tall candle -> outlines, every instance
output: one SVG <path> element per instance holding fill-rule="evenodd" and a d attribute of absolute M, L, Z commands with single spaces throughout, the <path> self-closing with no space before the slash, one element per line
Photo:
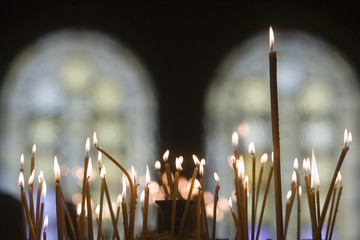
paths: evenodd
<path fill-rule="evenodd" d="M 235 130 L 232 135 L 232 144 L 234 148 L 234 153 L 235 161 L 238 157 L 237 146 L 238 146 L 239 136 L 237 132 Z"/>
<path fill-rule="evenodd" d="M 98 230 L 97 239 L 100 240 L 102 232 L 102 219 L 103 207 L 104 189 L 105 185 L 104 184 L 104 180 L 106 173 L 105 167 L 103 166 L 102 166 L 100 174 L 101 181 L 100 196 L 100 204 L 99 215 L 99 219 Z"/>
<path fill-rule="evenodd" d="M 301 190 L 300 183 L 298 168 L 298 160 L 299 159 L 295 158 L 293 163 L 293 167 L 296 173 L 297 186 L 296 190 L 297 202 L 297 240 L 300 240 L 300 198 L 299 187 Z"/>
<path fill-rule="evenodd" d="M 241 229 L 239 225 L 239 223 L 236 218 L 235 214 L 232 209 L 232 201 L 230 196 L 229 201 L 229 206 L 233 219 L 234 222 L 237 230 L 237 232 L 240 236 L 241 234 Z M 215 238 L 212 239 L 215 240 Z"/>
<path fill-rule="evenodd" d="M 46 240 L 46 231 L 48 224 L 48 215 L 45 216 L 44 225 L 43 236 L 43 240 Z"/>
<path fill-rule="evenodd" d="M 329 239 L 331 240 L 332 238 L 333 231 L 334 227 L 337 214 L 339 205 L 340 199 L 342 193 L 343 187 L 342 182 L 342 178 L 340 172 L 339 172 L 338 176 L 340 184 L 339 190 L 338 194 L 335 208 L 334 213 L 334 218 L 333 216 L 330 232 Z"/>
<path fill-rule="evenodd" d="M 21 210 L 22 224 L 24 236 L 23 235 L 24 239 L 26 236 L 26 226 L 25 221 L 24 208 L 22 204 L 21 205 Z M 20 173 L 23 173 L 24 171 L 24 156 L 25 155 L 21 154 L 20 159 Z"/>
<path fill-rule="evenodd" d="M 196 179 L 195 178 L 195 183 L 194 188 L 196 188 L 198 189 L 197 204 L 197 223 L 196 232 L 197 240 L 200 240 L 201 238 L 200 220 L 201 204 L 201 198 L 200 196 L 201 186 L 200 182 Z"/>
<path fill-rule="evenodd" d="M 297 224 L 297 239 L 300 240 L 301 224 L 301 199 L 302 189 L 300 185 L 301 184 L 297 184 L 300 186 L 297 187 L 297 191 L 298 207 Z"/>
<path fill-rule="evenodd" d="M 269 54 L 270 85 L 271 107 L 272 130 L 272 134 L 274 154 L 274 175 L 275 197 L 276 223 L 277 235 L 277 239 L 279 240 L 283 238 L 283 229 L 282 206 L 281 181 L 281 175 L 280 152 L 280 147 L 279 124 L 278 104 L 277 85 L 277 70 L 276 61 L 277 63 L 276 51 L 273 51 L 274 45 L 274 36 L 273 31 L 271 25 L 270 27 L 269 33 L 270 37 L 270 48 L 271 50 Z"/>
<path fill-rule="evenodd" d="M 324 203 L 319 222 L 318 227 L 316 233 L 316 237 L 320 237 L 321 231 L 325 218 L 329 204 L 332 192 L 334 188 L 335 182 L 347 152 L 352 141 L 352 138 L 351 131 L 348 135 L 344 134 L 344 141 L 345 145 L 343 149 L 339 158 L 338 163 L 334 172 L 334 174 Z"/>
<path fill-rule="evenodd" d="M 57 225 L 57 229 L 58 239 L 63 239 L 63 229 L 62 222 L 61 213 L 63 210 L 62 201 L 61 203 L 60 186 L 60 169 L 58 163 L 56 155 L 54 158 L 54 168 L 56 183 L 56 207 Z"/>
<path fill-rule="evenodd" d="M 333 193 L 330 209 L 330 213 L 328 219 L 326 234 L 326 235 L 325 239 L 329 239 L 328 236 L 329 236 L 329 232 L 332 220 L 332 216 L 334 208 L 335 199 L 337 191 L 337 183 L 339 178 L 336 179 L 335 187 L 333 191 Z"/>
<path fill-rule="evenodd" d="M 170 238 L 173 239 L 174 239 L 175 234 L 175 230 L 176 206 L 176 200 L 178 192 L 178 186 L 179 176 L 179 172 L 183 170 L 181 165 L 182 163 L 181 158 L 176 158 L 176 170 L 174 184 L 174 196 L 172 200 L 172 210 L 171 221 L 171 225 Z"/>
<path fill-rule="evenodd" d="M 86 190 L 86 177 L 88 166 L 89 160 L 90 142 L 90 138 L 88 137 L 85 144 L 85 151 L 84 168 L 83 176 L 82 191 L 82 197 L 81 206 L 85 206 Z M 80 231 L 79 238 L 82 239 L 84 234 L 84 230 L 85 226 L 84 225 L 85 211 L 85 207 L 83 207 L 81 208 L 80 221 Z"/>
<path fill-rule="evenodd" d="M 143 239 L 147 239 L 147 226 L 148 214 L 149 196 L 149 185 L 151 181 L 150 180 L 150 176 L 149 172 L 148 165 L 146 165 L 146 184 L 145 191 L 144 204 L 144 208 L 143 225 Z"/>
<path fill-rule="evenodd" d="M 213 216 L 212 234 L 212 239 L 215 240 L 216 234 L 216 227 L 217 213 L 217 209 L 218 195 L 220 187 L 219 182 L 219 177 L 217 173 L 215 171 L 214 174 L 214 178 L 216 183 L 215 190 L 214 199 Z"/>
<path fill-rule="evenodd" d="M 35 223 L 34 212 L 33 194 L 33 183 L 35 174 L 35 170 L 32 170 L 32 173 L 29 179 L 28 184 L 29 197 L 30 213 L 31 218 L 33 223 Z"/>
<path fill-rule="evenodd" d="M 249 145 L 249 152 L 252 156 L 252 199 L 251 218 L 251 239 L 254 240 L 255 236 L 255 220 L 256 216 L 255 207 L 255 201 L 256 183 L 256 163 L 255 150 L 255 146 L 253 142 L 252 141 Z"/>
<path fill-rule="evenodd" d="M 262 179 L 263 172 L 264 170 L 264 166 L 268 158 L 268 154 L 266 153 L 264 153 L 261 157 L 260 164 L 261 162 L 261 166 L 259 176 L 259 180 L 257 184 L 255 201 L 255 213 L 257 212 L 257 208 L 259 195 Z"/>
<path fill-rule="evenodd" d="M 125 239 L 128 239 L 129 236 L 128 235 L 129 228 L 128 223 L 127 209 L 126 198 L 126 186 L 125 177 L 123 174 L 122 181 L 122 197 L 123 201 L 121 203 L 123 218 L 123 223 Z"/>
<path fill-rule="evenodd" d="M 205 204 L 204 196 L 204 192 L 202 189 L 200 192 L 201 208 L 201 214 L 205 228 L 205 239 L 208 240 L 209 240 L 209 233 L 207 219 L 206 209 Z"/>
<path fill-rule="evenodd" d="M 248 236 L 248 205 L 249 189 L 249 182 L 247 174 L 244 179 L 244 199 L 245 199 L 244 203 L 244 207 L 245 213 L 244 212 L 245 220 L 245 235 L 246 239 L 250 238 Z"/>
<path fill-rule="evenodd" d="M 93 228 L 92 213 L 91 198 L 90 189 L 89 178 L 91 177 L 92 171 L 92 164 L 91 157 L 89 157 L 88 161 L 88 166 L 86 178 L 86 192 L 87 206 L 88 224 L 88 237 L 90 240 L 93 239 Z"/>
<path fill-rule="evenodd" d="M 40 223 L 39 219 L 40 215 L 40 202 L 42 187 L 43 176 L 43 172 L 41 170 L 40 173 L 38 177 L 38 185 L 37 194 L 36 211 L 36 222 L 35 220 L 36 226 L 36 233 L 37 237 L 40 237 L 41 225 L 38 223 Z"/>
<path fill-rule="evenodd" d="M 40 212 L 39 223 L 40 229 L 43 222 L 44 207 L 47 190 L 47 187 L 45 179 L 43 180 L 42 195 L 41 209 Z"/>
<path fill-rule="evenodd" d="M 160 161 L 156 161 L 155 164 L 155 168 L 157 171 L 158 179 L 159 177 L 160 184 L 163 188 L 165 195 L 165 200 L 169 200 L 170 198 L 170 196 L 168 190 L 166 186 L 162 180 L 162 174 L 160 170 L 161 169 L 161 165 Z"/>

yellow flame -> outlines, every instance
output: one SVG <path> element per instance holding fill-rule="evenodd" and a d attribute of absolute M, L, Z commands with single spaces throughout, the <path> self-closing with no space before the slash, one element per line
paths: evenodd
<path fill-rule="evenodd" d="M 254 142 L 250 142 L 249 147 L 248 145 L 248 150 L 250 154 L 255 154 L 255 147 Z"/>
<path fill-rule="evenodd" d="M 132 178 L 134 183 L 136 182 L 136 172 L 132 164 L 131 169 Z"/>
<path fill-rule="evenodd" d="M 346 145 L 348 141 L 348 133 L 347 128 L 345 128 L 344 135 L 344 144 Z"/>
<path fill-rule="evenodd" d="M 202 164 L 200 164 L 199 169 L 199 173 L 202 178 L 204 175 L 204 168 Z"/>
<path fill-rule="evenodd" d="M 20 164 L 23 169 L 24 161 L 24 154 L 21 154 L 20 160 Z"/>
<path fill-rule="evenodd" d="M 161 165 L 160 161 L 157 160 L 155 163 L 155 168 L 156 170 L 160 170 L 161 169 Z"/>
<path fill-rule="evenodd" d="M 246 175 L 244 179 L 244 184 L 245 188 L 249 188 L 249 186 L 248 175 Z"/>
<path fill-rule="evenodd" d="M 77 206 L 77 216 L 80 216 L 82 208 L 81 204 L 80 202 Z"/>
<path fill-rule="evenodd" d="M 245 172 L 244 161 L 243 157 L 244 156 L 240 155 L 239 161 L 236 162 L 236 163 L 238 174 L 239 179 L 242 179 L 240 180 L 244 179 Z"/>
<path fill-rule="evenodd" d="M 44 231 L 48 226 L 48 215 L 46 215 L 44 221 Z"/>
<path fill-rule="evenodd" d="M 238 146 L 239 136 L 237 132 L 235 130 L 232 135 L 232 144 L 234 147 Z"/>
<path fill-rule="evenodd" d="M 43 181 L 42 191 L 42 195 L 43 201 L 45 200 L 47 192 L 47 186 L 45 178 Z"/>
<path fill-rule="evenodd" d="M 306 172 L 308 171 L 307 165 L 307 161 L 305 157 L 303 160 L 303 171 Z"/>
<path fill-rule="evenodd" d="M 311 188 L 315 188 L 320 186 L 320 183 L 318 171 L 316 162 L 316 158 L 314 153 L 314 149 L 313 147 L 312 154 L 312 158 L 311 175 L 312 173 L 311 178 Z"/>
<path fill-rule="evenodd" d="M 297 178 L 295 169 L 292 174 L 292 181 L 291 179 L 292 183 L 292 184 L 296 184 L 297 182 Z"/>
<path fill-rule="evenodd" d="M 302 189 L 301 186 L 297 187 L 299 188 L 299 195 L 300 197 L 302 193 Z"/>
<path fill-rule="evenodd" d="M 287 193 L 286 199 L 288 200 L 286 201 L 289 201 L 291 197 L 292 193 L 290 189 Z"/>
<path fill-rule="evenodd" d="M 214 174 L 214 178 L 217 184 L 219 183 L 219 177 L 217 173 L 215 171 Z"/>
<path fill-rule="evenodd" d="M 340 185 L 342 185 L 342 176 L 340 172 L 339 170 L 337 178 L 339 179 Z"/>
<path fill-rule="evenodd" d="M 353 133 L 349 132 L 348 137 L 348 143 L 350 144 L 352 141 L 352 134 Z"/>
<path fill-rule="evenodd" d="M 150 179 L 150 175 L 148 165 L 146 165 L 146 183 L 147 185 L 150 184 L 151 180 Z"/>
<path fill-rule="evenodd" d="M 90 149 L 90 139 L 88 136 L 86 142 L 85 146 L 85 150 L 87 154 L 89 153 Z"/>
<path fill-rule="evenodd" d="M 18 181 L 18 185 L 23 188 L 24 186 L 24 177 L 23 172 L 20 172 L 19 175 Z"/>
<path fill-rule="evenodd" d="M 260 159 L 261 164 L 265 164 L 268 158 L 268 154 L 266 153 L 264 153 L 261 157 L 261 161 Z"/>
<path fill-rule="evenodd" d="M 57 156 L 55 156 L 54 159 L 54 168 L 55 178 L 57 181 L 60 180 L 60 170 L 57 158 Z"/>
<path fill-rule="evenodd" d="M 296 170 L 298 170 L 298 164 L 299 166 L 298 162 L 298 158 L 295 158 L 293 164 L 293 168 Z"/>
<path fill-rule="evenodd" d="M 192 155 L 194 163 L 196 166 L 199 166 L 201 163 L 198 158 L 195 154 Z"/>
<path fill-rule="evenodd" d="M 231 156 L 231 162 L 234 163 L 235 163 L 235 156 Z"/>
<path fill-rule="evenodd" d="M 36 144 L 34 144 L 32 148 L 32 153 L 33 155 L 36 154 Z"/>
<path fill-rule="evenodd" d="M 175 162 L 176 166 L 176 170 L 178 171 L 182 171 L 183 169 L 181 165 L 182 163 L 181 158 L 176 158 Z"/>
<path fill-rule="evenodd" d="M 274 45 L 274 35 L 272 27 L 270 25 L 269 32 L 269 46 L 272 52 Z"/>
<path fill-rule="evenodd" d="M 101 164 L 102 160 L 102 154 L 99 150 L 98 154 L 98 158 L 97 159 L 99 164 Z"/>
<path fill-rule="evenodd" d="M 38 183 L 40 184 L 44 179 L 43 171 L 41 170 L 39 175 L 38 178 Z"/>
<path fill-rule="evenodd" d="M 105 178 L 106 174 L 106 170 L 104 165 L 103 165 L 100 172 L 100 178 L 103 180 Z"/>
<path fill-rule="evenodd" d="M 33 184 L 35 173 L 35 168 L 32 172 L 31 176 L 29 177 L 28 184 L 31 185 Z"/>
<path fill-rule="evenodd" d="M 89 157 L 88 160 L 87 177 L 88 180 L 91 176 L 92 172 L 92 164 L 91 157 Z"/>
<path fill-rule="evenodd" d="M 96 146 L 98 144 L 97 135 L 95 131 L 94 130 L 93 137 L 93 144 Z"/>
<path fill-rule="evenodd" d="M 143 190 L 140 195 L 140 202 L 144 202 L 145 195 L 145 191 Z"/>
<path fill-rule="evenodd" d="M 196 179 L 195 178 L 194 188 L 196 189 L 200 189 L 201 187 L 201 186 L 200 182 Z"/>
<path fill-rule="evenodd" d="M 169 154 L 169 150 L 166 150 L 164 154 L 163 155 L 163 161 L 166 162 L 168 161 Z"/>
<path fill-rule="evenodd" d="M 205 166 L 206 164 L 206 163 L 205 159 L 202 159 L 200 163 L 201 163 L 201 165 Z"/>

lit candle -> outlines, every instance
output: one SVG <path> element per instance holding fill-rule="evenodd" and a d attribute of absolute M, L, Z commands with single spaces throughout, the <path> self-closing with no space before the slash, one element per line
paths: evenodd
<path fill-rule="evenodd" d="M 176 158 L 175 163 L 176 161 L 176 170 L 174 184 L 174 196 L 172 200 L 173 201 L 172 206 L 171 225 L 171 230 L 170 235 L 171 233 L 171 239 L 174 239 L 175 234 L 175 230 L 176 206 L 176 199 L 178 192 L 178 186 L 179 176 L 179 172 L 183 170 L 181 165 L 182 163 L 182 157 L 178 157 L 180 158 Z"/>
<path fill-rule="evenodd" d="M 200 162 L 196 156 L 194 155 L 193 154 L 193 158 L 195 165 L 195 166 L 192 177 L 191 184 L 189 190 L 185 207 L 184 212 L 182 217 L 180 226 L 179 228 L 178 239 L 181 239 L 182 234 L 185 224 L 186 219 L 190 204 L 191 197 L 195 182 L 199 167 L 200 163 Z"/>
<path fill-rule="evenodd" d="M 235 214 L 232 209 L 232 201 L 230 196 L 229 198 L 229 206 L 233 219 L 234 222 L 237 229 L 237 232 L 240 236 L 241 234 L 241 229 L 239 225 L 239 223 L 236 218 Z"/>
<path fill-rule="evenodd" d="M 169 150 L 166 150 L 164 154 L 163 155 L 163 160 L 165 164 L 164 163 L 165 169 L 165 170 L 167 178 L 167 183 L 169 187 L 170 191 L 170 199 L 174 198 L 173 197 L 173 189 L 172 178 L 171 174 L 170 167 L 168 160 L 169 154 Z"/>
<path fill-rule="evenodd" d="M 338 179 L 340 184 L 339 191 L 337 197 L 336 205 L 335 207 L 334 216 L 332 220 L 331 228 L 330 232 L 329 239 L 332 239 L 332 236 L 334 227 L 337 214 L 339 205 L 340 199 L 342 193 L 343 187 L 342 182 L 342 178 L 340 172 L 340 170 L 338 174 Z"/>
<path fill-rule="evenodd" d="M 98 230 L 97 239 L 100 240 L 102 233 L 102 220 L 103 206 L 104 188 L 104 180 L 106 173 L 105 166 L 102 166 L 100 173 L 101 184 L 100 193 L 100 202 L 99 207 L 100 205 L 99 213 Z"/>
<path fill-rule="evenodd" d="M 87 206 L 88 224 L 88 237 L 89 239 L 93 239 L 93 228 L 92 213 L 91 198 L 89 182 L 89 178 L 91 177 L 92 171 L 92 164 L 91 157 L 89 157 L 88 160 L 88 165 L 86 179 L 86 192 L 87 198 L 86 196 L 87 202 Z"/>
<path fill-rule="evenodd" d="M 286 207 L 285 216 L 286 214 L 285 219 L 285 226 L 284 235 L 284 239 L 286 239 L 287 231 L 287 230 L 289 219 L 290 203 L 292 195 L 292 191 L 290 190 L 289 190 L 286 197 Z"/>
<path fill-rule="evenodd" d="M 300 240 L 300 214 L 301 210 L 300 203 L 300 194 L 299 192 L 301 188 L 300 185 L 300 181 L 298 169 L 298 160 L 299 159 L 295 158 L 293 163 L 293 167 L 296 173 L 297 186 L 296 190 L 297 189 L 296 193 L 297 193 L 297 227 L 297 239 Z"/>
<path fill-rule="evenodd" d="M 235 130 L 232 135 L 232 144 L 234 148 L 234 153 L 235 161 L 238 157 L 237 146 L 238 146 L 239 136 L 237 132 Z"/>
<path fill-rule="evenodd" d="M 270 25 L 269 34 L 270 49 L 269 58 L 270 82 L 271 110 L 272 128 L 272 134 L 274 153 L 274 176 L 275 198 L 276 221 L 277 235 L 278 240 L 283 238 L 283 229 L 282 206 L 281 181 L 281 175 L 280 152 L 280 148 L 279 125 L 278 100 L 277 89 L 277 68 L 276 64 L 277 60 L 276 51 L 273 51 L 274 47 L 274 36 L 272 27 Z"/>
<path fill-rule="evenodd" d="M 199 180 L 201 184 L 201 188 L 204 189 L 205 189 L 205 167 L 206 163 L 205 159 L 202 159 L 200 162 L 199 170 L 200 178 Z"/>
<path fill-rule="evenodd" d="M 46 240 L 46 231 L 48 224 L 48 215 L 45 216 L 44 225 L 43 236 L 43 240 Z"/>
<path fill-rule="evenodd" d="M 268 158 L 268 154 L 266 153 L 264 153 L 261 157 L 260 164 L 261 162 L 261 166 L 259 175 L 259 179 L 256 190 L 255 207 L 255 213 L 257 212 L 257 208 L 259 195 L 262 179 L 263 172 L 264 168 L 264 166 Z"/>
<path fill-rule="evenodd" d="M 33 223 L 35 223 L 34 212 L 33 193 L 33 183 L 35 174 L 35 170 L 32 170 L 32 172 L 28 182 L 29 201 L 30 208 L 30 212 L 31 218 Z"/>
<path fill-rule="evenodd" d="M 201 208 L 201 214 L 202 218 L 201 218 L 203 221 L 204 226 L 205 224 L 205 239 L 208 240 L 209 240 L 209 233 L 207 219 L 206 209 L 205 204 L 204 195 L 204 191 L 202 188 L 200 191 Z"/>
<path fill-rule="evenodd" d="M 44 207 L 47 190 L 47 186 L 46 181 L 47 180 L 43 179 L 42 188 L 42 197 L 41 208 L 40 212 L 39 225 L 41 229 L 41 226 L 43 221 Z"/>
<path fill-rule="evenodd" d="M 118 226 L 118 222 L 121 206 L 122 200 L 122 196 L 120 193 L 117 198 L 117 209 L 115 219 L 116 226 Z M 112 239 L 114 240 L 115 238 L 115 234 L 113 234 L 113 238 Z"/>
<path fill-rule="evenodd" d="M 80 227 L 81 229 L 80 222 L 80 217 L 82 209 L 81 205 L 81 201 L 77 206 L 76 211 L 77 215 L 76 216 L 76 220 L 77 230 L 79 240 L 80 238 L 80 229 L 81 231 Z"/>
<path fill-rule="evenodd" d="M 90 142 L 90 138 L 88 137 L 85 144 L 85 150 L 84 169 L 83 175 L 82 192 L 82 197 L 81 206 L 85 206 L 86 192 L 86 177 L 88 166 L 89 160 Z M 84 230 L 85 226 L 84 222 L 85 218 L 85 207 L 82 207 L 80 217 L 80 232 L 79 239 L 82 239 L 84 234 Z M 94 134 L 94 139 L 96 139 L 96 134 Z"/>
<path fill-rule="evenodd" d="M 316 237 L 320 236 L 322 227 L 323 225 L 329 204 L 332 192 L 333 192 L 334 187 L 336 179 L 347 152 L 352 141 L 352 136 L 351 131 L 348 135 L 347 133 L 347 129 L 344 135 L 344 147 L 339 158 L 338 163 L 334 172 L 334 174 L 327 194 L 326 199 L 324 203 L 320 218 L 319 223 L 316 234 Z"/>
<path fill-rule="evenodd" d="M 149 185 L 151 181 L 149 172 L 148 165 L 146 165 L 146 186 L 144 192 L 145 190 L 144 204 L 144 208 L 143 225 L 143 239 L 147 239 L 147 224 L 148 214 L 149 196 Z"/>
<path fill-rule="evenodd" d="M 34 172 L 35 164 L 35 159 L 36 149 L 36 145 L 34 144 L 32 148 L 32 152 L 31 163 L 30 173 L 32 174 L 33 170 Z"/>
<path fill-rule="evenodd" d="M 286 211 L 285 222 L 284 239 L 286 239 L 287 231 L 288 226 L 291 214 L 293 203 L 295 198 L 296 190 L 297 179 L 296 178 L 296 173 L 297 172 L 293 171 L 292 178 L 291 187 L 291 191 L 288 192 L 287 197 Z"/>
<path fill-rule="evenodd" d="M 137 189 L 138 185 L 136 183 L 136 172 L 133 166 L 131 166 L 132 175 L 133 179 L 133 188 L 132 195 L 133 195 L 131 199 L 130 208 L 130 230 L 129 235 L 130 233 L 130 239 L 133 239 L 132 235 L 134 230 L 133 230 L 135 222 L 134 223 L 135 219 L 136 203 L 137 196 L 138 197 L 137 193 Z"/>
<path fill-rule="evenodd" d="M 162 185 L 165 195 L 165 200 L 169 200 L 170 198 L 170 196 L 168 190 L 166 186 L 162 180 L 162 174 L 160 170 L 161 169 L 161 165 L 160 161 L 156 161 L 155 164 L 155 169 L 157 170 L 157 174 L 160 182 L 160 185 Z"/>
<path fill-rule="evenodd" d="M 302 189 L 300 185 L 300 183 L 298 187 L 297 186 L 298 200 L 298 210 L 297 227 L 297 239 L 300 240 L 301 220 L 301 199 Z"/>
<path fill-rule="evenodd" d="M 24 239 L 26 234 L 26 229 L 25 218 L 23 205 L 21 203 L 21 210 L 22 224 L 24 236 L 23 235 Z M 22 172 L 24 172 L 24 156 L 25 155 L 21 154 L 20 159 L 20 172 L 24 173 Z"/>
<path fill-rule="evenodd" d="M 212 235 L 212 239 L 216 240 L 215 239 L 216 235 L 216 225 L 217 213 L 217 209 L 218 195 L 220 187 L 219 182 L 219 177 L 217 173 L 215 171 L 214 173 L 214 178 L 216 183 L 215 190 L 214 200 L 213 217 Z"/>
<path fill-rule="evenodd" d="M 256 184 L 256 163 L 255 150 L 255 146 L 253 142 L 250 142 L 249 147 L 249 154 L 253 155 L 252 156 L 252 197 L 252 203 L 251 222 L 251 239 L 254 240 L 255 236 L 255 220 L 256 216 L 255 207 L 255 196 L 256 188 L 255 190 Z"/>
<path fill-rule="evenodd" d="M 42 183 L 44 176 L 43 178 L 43 173 L 41 170 L 40 173 L 38 177 L 38 185 L 37 194 L 36 211 L 36 226 L 35 231 L 36 229 L 36 235 L 39 236 L 40 236 L 41 232 L 41 227 L 39 219 L 40 215 L 40 202 L 42 187 Z"/>
<path fill-rule="evenodd" d="M 334 207 L 335 199 L 337 191 L 337 184 L 339 180 L 339 177 L 337 177 L 335 184 L 334 191 L 333 189 L 333 194 L 330 208 L 330 212 L 327 225 L 326 235 L 325 239 L 329 239 L 328 236 L 329 236 L 329 232 L 332 220 L 332 218 Z M 340 176 L 340 171 L 339 174 Z"/>
<path fill-rule="evenodd" d="M 58 163 L 56 155 L 54 158 L 54 170 L 56 182 L 56 209 L 57 223 L 57 227 L 58 239 L 63 239 L 63 232 L 62 219 L 61 215 L 63 211 L 63 208 L 61 200 L 60 185 L 60 169 Z"/>
<path fill-rule="evenodd" d="M 243 236 L 242 237 L 243 239 L 248 238 L 247 234 L 248 230 L 246 229 L 247 225 L 247 214 L 244 214 L 246 210 L 245 202 L 246 194 L 244 187 L 243 181 L 245 176 L 245 169 L 243 155 L 240 155 L 239 159 L 236 161 L 237 177 L 238 186 L 236 182 L 235 184 L 235 188 L 236 186 L 238 190 L 237 204 L 238 208 L 238 217 L 240 222 L 240 226 L 242 231 Z"/>
<path fill-rule="evenodd" d="M 123 221 L 124 231 L 125 239 L 128 239 L 128 230 L 129 232 L 128 223 L 127 207 L 126 200 L 126 186 L 125 177 L 123 174 L 122 181 L 122 198 L 123 200 L 121 204 L 123 217 Z"/>
<path fill-rule="evenodd" d="M 201 227 L 200 223 L 201 215 L 200 217 L 201 207 L 201 199 L 200 194 L 201 186 L 200 182 L 196 179 L 195 178 L 195 183 L 194 188 L 198 189 L 197 206 L 197 233 L 196 237 L 197 235 L 197 240 L 200 240 L 201 238 L 201 231 L 200 227 Z"/>
<path fill-rule="evenodd" d="M 243 204 L 244 206 L 245 214 L 244 212 L 245 220 L 245 228 L 244 226 L 245 232 L 245 236 L 247 240 L 248 238 L 248 206 L 249 188 L 249 184 L 248 175 L 246 175 L 244 179 L 244 200 L 245 200 Z"/>
<path fill-rule="evenodd" d="M 20 172 L 19 176 L 18 185 L 20 186 L 21 192 L 21 197 L 22 205 L 25 211 L 26 217 L 28 221 L 30 238 L 35 239 L 36 239 L 36 236 L 33 223 L 31 218 L 27 203 L 25 192 L 23 191 L 24 185 L 24 177 L 23 172 Z"/>

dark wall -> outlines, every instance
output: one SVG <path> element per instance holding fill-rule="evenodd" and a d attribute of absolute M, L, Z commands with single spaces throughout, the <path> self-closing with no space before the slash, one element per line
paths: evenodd
<path fill-rule="evenodd" d="M 194 153 L 204 157 L 202 116 L 204 95 L 210 80 L 223 57 L 232 49 L 255 33 L 268 31 L 270 23 L 275 30 L 302 29 L 324 38 L 343 51 L 355 66 L 360 66 L 360 4 L 353 3 L 341 4 L 336 3 L 298 4 L 265 3 L 257 5 L 213 2 L 204 3 L 187 1 L 178 3 L 150 2 L 144 4 L 127 2 L 119 4 L 101 4 L 97 3 L 77 4 L 56 3 L 48 4 L 8 4 L 0 6 L 0 80 L 4 76 L 11 60 L 28 44 L 47 32 L 64 28 L 96 29 L 109 34 L 118 39 L 132 49 L 143 62 L 153 77 L 157 90 L 160 109 L 160 151 L 170 148 L 175 155 L 182 154 L 188 159 Z"/>

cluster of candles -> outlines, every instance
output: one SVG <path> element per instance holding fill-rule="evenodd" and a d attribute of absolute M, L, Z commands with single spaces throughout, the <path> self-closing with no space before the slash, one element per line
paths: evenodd
<path fill-rule="evenodd" d="M 287 200 L 284 219 L 282 205 L 280 155 L 279 130 L 277 92 L 276 59 L 276 52 L 273 51 L 274 38 L 271 26 L 270 29 L 270 50 L 269 56 L 270 68 L 270 89 L 273 144 L 272 162 L 266 184 L 257 229 L 255 235 L 256 216 L 263 172 L 268 158 L 267 154 L 262 155 L 259 176 L 256 182 L 256 166 L 255 145 L 251 142 L 249 146 L 249 153 L 252 157 L 251 204 L 250 225 L 248 215 L 250 193 L 249 178 L 245 173 L 244 157 L 238 154 L 237 149 L 239 135 L 235 132 L 232 136 L 234 151 L 232 158 L 232 165 L 234 172 L 234 183 L 236 206 L 236 212 L 233 211 L 232 198 L 229 199 L 229 205 L 236 230 L 236 239 L 259 239 L 269 189 L 272 179 L 274 179 L 274 186 L 276 221 L 276 235 L 278 240 L 286 238 L 291 213 L 296 196 L 298 209 L 297 222 L 297 239 L 300 239 L 300 199 L 301 195 L 300 176 L 298 169 L 298 160 L 294 159 L 291 189 L 287 195 Z M 101 180 L 100 203 L 96 210 L 96 221 L 98 226 L 97 239 L 103 239 L 102 228 L 102 222 L 104 199 L 105 195 L 110 214 L 113 227 L 113 239 L 120 239 L 118 228 L 118 223 L 120 208 L 122 208 L 124 234 L 126 239 L 134 240 L 135 211 L 138 197 L 138 186 L 135 169 L 131 167 L 131 174 L 124 167 L 102 148 L 98 146 L 96 134 L 95 132 L 93 138 L 95 148 L 98 152 L 99 171 Z M 169 150 L 163 156 L 164 164 L 163 168 L 166 175 L 166 181 L 162 181 L 161 161 L 156 161 L 155 166 L 164 194 L 164 199 L 172 202 L 171 221 L 171 228 L 167 238 L 174 239 L 182 239 L 193 191 L 198 188 L 196 218 L 196 239 L 210 239 L 204 196 L 205 159 L 200 160 L 193 154 L 193 158 L 195 166 L 188 191 L 187 199 L 183 199 L 179 187 L 179 177 L 182 170 L 183 156 L 175 159 L 176 171 L 173 177 L 168 160 Z M 328 222 L 326 232 L 326 239 L 331 239 L 343 186 L 340 171 L 341 166 L 352 141 L 352 135 L 345 130 L 344 139 L 344 145 L 336 167 L 322 208 L 320 208 L 319 179 L 314 151 L 313 148 L 311 168 L 309 158 L 303 160 L 303 171 L 311 222 L 313 239 L 322 239 L 321 233 L 327 213 L 329 212 Z M 83 175 L 81 203 L 78 207 L 78 214 L 74 225 L 60 185 L 60 170 L 56 156 L 54 160 L 57 227 L 58 239 L 68 239 L 68 232 L 67 227 L 69 225 L 72 239 L 84 239 L 87 231 L 87 239 L 94 239 L 90 187 L 89 179 L 92 173 L 92 161 L 89 155 L 90 147 L 90 139 L 88 138 L 85 145 L 86 152 Z M 21 191 L 21 201 L 24 233 L 26 230 L 26 221 L 29 229 L 29 239 L 40 239 L 43 231 L 43 238 L 46 239 L 47 215 L 43 223 L 44 201 L 46 194 L 46 183 L 41 171 L 39 175 L 39 182 L 35 213 L 33 198 L 34 163 L 36 148 L 34 144 L 31 162 L 31 174 L 28 185 L 29 195 L 29 204 L 24 191 L 24 177 L 23 173 L 24 157 L 21 155 L 21 165 L 19 177 L 19 184 Z M 102 163 L 103 154 L 123 172 L 123 190 L 118 199 L 118 204 L 116 214 L 113 209 L 109 191 L 106 182 L 106 171 Z M 148 166 L 146 166 L 146 186 L 140 197 L 142 204 L 143 221 L 142 238 L 148 239 L 148 224 L 149 192 L 150 176 Z M 219 177 L 215 171 L 214 176 L 216 183 L 214 197 L 212 233 L 211 239 L 215 239 L 216 231 L 216 220 L 220 186 Z M 176 205 L 178 199 L 187 200 L 182 216 L 176 216 Z M 130 195 L 130 202 L 125 202 L 126 190 L 125 179 L 129 183 Z M 178 233 L 175 233 L 175 219 L 182 217 Z M 249 224 L 251 228 L 249 234 Z"/>

